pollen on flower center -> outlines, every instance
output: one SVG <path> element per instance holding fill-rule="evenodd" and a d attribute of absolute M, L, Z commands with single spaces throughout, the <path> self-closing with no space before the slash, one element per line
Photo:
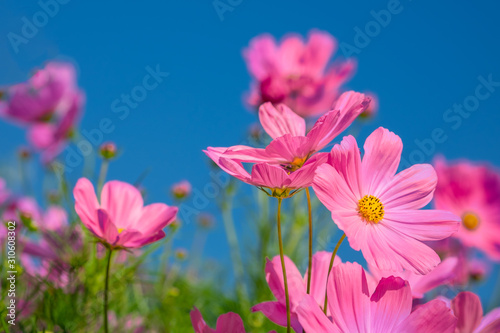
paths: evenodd
<path fill-rule="evenodd" d="M 478 216 L 476 214 L 469 212 L 470 213 L 465 213 L 462 217 L 462 222 L 465 228 L 466 228 L 469 230 L 475 230 L 478 226 L 480 221 Z"/>
<path fill-rule="evenodd" d="M 358 211 L 362 219 L 366 222 L 378 223 L 383 219 L 384 215 L 384 207 L 380 200 L 376 197 L 371 195 L 366 195 L 361 199 L 359 200 L 358 205 Z"/>
<path fill-rule="evenodd" d="M 126 228 L 118 228 L 118 233 L 122 233 L 125 229 Z"/>
<path fill-rule="evenodd" d="M 293 161 L 288 165 L 287 164 L 286 169 L 290 172 L 296 171 L 297 169 L 301 168 L 307 159 L 307 155 L 306 157 L 298 158 L 300 157 L 294 157 Z"/>

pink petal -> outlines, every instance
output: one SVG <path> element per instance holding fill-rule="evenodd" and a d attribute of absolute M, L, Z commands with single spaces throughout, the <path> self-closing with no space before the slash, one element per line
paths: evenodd
<path fill-rule="evenodd" d="M 270 155 L 267 151 L 261 148 L 256 148 L 240 145 L 227 148 L 215 148 L 209 147 L 208 150 L 212 154 L 208 156 L 211 157 L 217 164 L 217 162 L 212 156 L 219 158 L 224 157 L 238 162 L 249 163 L 255 163 L 272 162 L 275 157 Z"/>
<path fill-rule="evenodd" d="M 191 320 L 193 328 L 195 332 L 196 333 L 215 333 L 216 331 L 208 326 L 204 320 L 199 310 L 195 307 L 190 313 Z"/>
<path fill-rule="evenodd" d="M 27 139 L 34 148 L 42 150 L 47 148 L 54 143 L 55 138 L 54 136 L 56 131 L 56 127 L 54 124 L 46 123 L 37 123 L 29 128 L 27 135 Z"/>
<path fill-rule="evenodd" d="M 279 188 L 279 189 L 287 187 L 290 183 L 290 179 L 288 175 L 281 167 L 267 164 L 255 164 L 252 168 L 251 179 L 251 183 L 257 186 L 272 188 Z"/>
<path fill-rule="evenodd" d="M 483 315 L 483 311 L 482 307 L 481 302 L 478 296 L 471 292 L 460 292 L 451 302 L 451 308 L 455 316 L 458 320 L 457 322 L 456 333 L 469 333 L 474 331 L 478 327 L 481 322 Z"/>
<path fill-rule="evenodd" d="M 454 333 L 457 320 L 443 301 L 439 300 L 433 300 L 419 307 L 397 327 L 396 332 L 415 333 L 427 332 L 430 333 Z"/>
<path fill-rule="evenodd" d="M 447 211 L 433 210 L 390 210 L 385 213 L 382 223 L 389 228 L 415 239 L 423 241 L 431 241 L 444 239 L 454 234 L 458 229 L 461 220 L 455 215 Z"/>
<path fill-rule="evenodd" d="M 400 137 L 384 128 L 380 127 L 366 139 L 364 146 L 365 154 L 362 161 L 362 170 L 364 193 L 379 197 L 381 193 L 381 189 L 383 189 L 389 180 L 395 175 L 398 168 L 403 146 Z"/>
<path fill-rule="evenodd" d="M 294 112 L 284 104 L 280 104 L 275 107 L 269 101 L 260 106 L 259 111 L 259 119 L 265 131 L 274 139 L 282 136 L 286 134 L 289 134 L 293 136 L 305 136 L 306 128 L 305 120 Z"/>
<path fill-rule="evenodd" d="M 235 333 L 245 333 L 244 325 L 242 320 L 238 314 L 231 312 L 219 316 L 217 321 L 216 328 L 216 333 L 230 333 L 228 332 Z"/>
<path fill-rule="evenodd" d="M 287 134 L 283 136 L 275 139 L 267 146 L 265 150 L 268 156 L 270 156 L 277 160 L 281 160 L 283 164 L 284 163 L 291 163 L 296 158 L 304 158 L 308 157 L 311 153 L 309 142 L 309 138 L 302 136 L 294 136 Z"/>
<path fill-rule="evenodd" d="M 437 180 L 437 175 L 432 166 L 428 164 L 418 164 L 398 173 L 392 180 L 387 183 L 385 187 L 381 192 L 380 199 L 383 203 L 386 210 L 391 209 L 419 209 L 427 205 L 432 199 Z"/>
<path fill-rule="evenodd" d="M 319 118 L 307 135 L 307 137 L 310 141 L 310 148 L 309 150 L 314 152 L 319 151 L 327 145 L 340 133 L 336 129 L 337 124 L 339 121 L 341 114 L 339 110 L 331 110 Z"/>
<path fill-rule="evenodd" d="M 370 315 L 371 323 L 371 329 L 375 332 L 397 332 L 393 329 L 411 313 L 412 305 L 412 296 L 409 284 L 405 281 L 398 277 L 391 276 L 387 278 L 382 278 L 371 297 L 371 311 Z"/>
<path fill-rule="evenodd" d="M 88 179 L 84 178 L 80 178 L 77 182 L 74 188 L 73 193 L 75 200 L 75 211 L 79 216 L 82 222 L 88 229 L 99 237 L 103 235 L 102 234 L 98 225 L 97 213 L 97 209 L 99 209 L 99 204 L 96 197 L 92 183 Z"/>
<path fill-rule="evenodd" d="M 251 183 L 251 178 L 250 174 L 246 171 L 242 164 L 234 161 L 228 158 L 222 158 L 222 157 L 216 162 L 222 170 L 228 173 L 228 174 L 237 178 L 244 182 Z"/>
<path fill-rule="evenodd" d="M 326 207 L 329 211 L 350 210 L 356 210 L 359 198 L 350 190 L 349 186 L 344 179 L 335 168 L 327 164 L 322 164 L 317 168 L 313 183 L 313 188 L 318 198 Z"/>
<path fill-rule="evenodd" d="M 285 303 L 282 304 L 280 301 L 267 301 L 269 302 L 264 302 L 257 304 L 251 308 L 251 312 L 261 312 L 271 321 L 276 324 L 280 326 L 286 327 L 287 323 L 287 316 Z"/>
<path fill-rule="evenodd" d="M 418 240 L 390 228 L 384 226 L 383 221 L 376 225 L 368 224 L 356 236 L 360 245 L 363 255 L 369 264 L 375 265 L 379 270 L 396 271 L 400 271 L 406 269 L 418 274 L 426 274 L 439 264 L 440 259 L 433 249 Z M 346 233 L 347 237 L 353 237 Z"/>
<path fill-rule="evenodd" d="M 140 191 L 132 185 L 121 181 L 108 181 L 103 187 L 101 195 L 101 207 L 105 209 L 111 220 L 115 223 L 116 227 L 125 229 L 137 222 L 141 215 L 143 207 L 143 200 Z"/>
<path fill-rule="evenodd" d="M 279 48 L 279 54 L 278 63 L 283 74 L 295 74 L 300 73 L 300 58 L 302 57 L 304 49 L 304 44 L 302 38 L 297 35 L 291 34 L 283 39 Z"/>
<path fill-rule="evenodd" d="M 331 164 L 344 179 L 346 183 L 349 187 L 355 198 L 359 199 L 363 197 L 360 175 L 361 175 L 361 159 L 360 152 L 355 139 L 353 136 L 348 136 L 343 139 L 341 143 L 334 146 L 330 153 L 329 164 Z"/>
<path fill-rule="evenodd" d="M 475 332 L 480 333 L 496 333 L 500 331 L 500 308 L 496 308 L 491 311 L 485 316 L 484 317 L 480 325 L 476 328 Z"/>
<path fill-rule="evenodd" d="M 305 51 L 303 55 L 303 61 L 307 71 L 311 75 L 321 75 L 324 69 L 328 63 L 336 48 L 337 44 L 336 40 L 329 33 L 320 31 L 311 31 L 305 47 Z"/>
<path fill-rule="evenodd" d="M 284 258 L 289 292 L 290 306 L 292 310 L 297 306 L 306 292 L 306 288 L 303 281 L 301 274 L 293 262 L 286 255 Z M 284 284 L 283 275 L 280 256 L 276 256 L 271 260 L 267 259 L 265 270 L 266 272 L 266 279 L 273 294 L 280 303 L 286 304 L 285 299 Z"/>
<path fill-rule="evenodd" d="M 332 253 L 324 251 L 317 251 L 313 256 L 312 262 L 311 283 L 311 288 L 310 293 L 314 298 L 318 304 L 323 305 L 325 296 L 326 287 L 329 264 L 331 259 Z M 341 259 L 336 255 L 334 262 L 334 266 L 341 263 Z M 304 284 L 307 285 L 308 270 L 304 277 Z"/>
<path fill-rule="evenodd" d="M 274 39 L 271 35 L 265 34 L 251 39 L 250 46 L 243 51 L 243 55 L 246 61 L 248 69 L 253 76 L 259 80 L 265 79 L 268 75 L 276 70 L 276 64 L 277 47 Z"/>
<path fill-rule="evenodd" d="M 455 271 L 457 267 L 458 263 L 458 257 L 449 257 L 444 260 L 433 270 L 429 273 L 421 276 L 417 275 L 413 275 L 417 278 L 414 282 L 410 281 L 411 286 L 414 299 L 415 298 L 423 298 L 425 293 L 437 287 L 448 283 L 452 281 L 457 277 Z"/>
<path fill-rule="evenodd" d="M 144 207 L 140 219 L 137 220 L 137 224 L 135 225 L 135 229 L 139 229 L 145 235 L 154 234 L 165 227 L 170 223 L 175 220 L 178 209 L 177 207 L 169 207 L 168 205 L 161 203 L 155 203 Z"/>
<path fill-rule="evenodd" d="M 98 209 L 97 212 L 98 219 L 100 230 L 101 228 L 102 237 L 108 244 L 113 245 L 116 243 L 118 236 L 119 232 L 114 224 L 110 219 L 107 213 L 104 209 Z"/>
<path fill-rule="evenodd" d="M 371 327 L 369 315 L 370 315 L 370 303 L 368 286 L 364 270 L 358 263 L 342 263 L 332 268 L 327 289 L 328 295 L 328 305 L 334 322 L 342 332 L 369 332 Z"/>
<path fill-rule="evenodd" d="M 306 332 L 327 332 L 331 333 L 342 332 L 346 332 L 341 330 L 331 322 L 318 305 L 313 297 L 309 295 L 305 295 L 303 299 L 299 304 L 296 310 L 299 322 L 302 326 Z"/>
<path fill-rule="evenodd" d="M 47 230 L 55 231 L 59 231 L 68 224 L 68 217 L 66 211 L 62 207 L 58 206 L 50 206 L 45 213 L 43 219 L 43 224 L 41 227 Z"/>

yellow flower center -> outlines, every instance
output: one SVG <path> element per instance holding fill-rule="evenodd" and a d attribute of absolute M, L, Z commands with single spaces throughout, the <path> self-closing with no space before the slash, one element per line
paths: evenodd
<path fill-rule="evenodd" d="M 465 213 L 462 217 L 462 222 L 465 228 L 466 228 L 469 230 L 475 230 L 478 226 L 480 221 L 478 216 L 476 214 L 472 213 Z"/>
<path fill-rule="evenodd" d="M 126 228 L 118 228 L 118 233 L 122 233 L 125 229 Z"/>
<path fill-rule="evenodd" d="M 289 173 L 295 171 L 303 166 L 303 165 L 307 159 L 307 156 L 302 158 L 296 157 L 294 157 L 293 161 L 288 165 L 286 165 L 286 169 Z"/>
<path fill-rule="evenodd" d="M 358 211 L 362 219 L 366 222 L 378 223 L 383 219 L 384 215 L 384 206 L 377 197 L 370 195 L 366 195 L 361 199 L 359 200 L 358 205 Z"/>

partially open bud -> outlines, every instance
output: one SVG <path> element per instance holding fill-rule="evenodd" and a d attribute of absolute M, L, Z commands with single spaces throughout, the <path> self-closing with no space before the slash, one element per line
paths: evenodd
<path fill-rule="evenodd" d="M 359 116 L 360 119 L 365 120 L 371 119 L 376 116 L 378 112 L 379 104 L 377 96 L 371 93 L 366 93 L 367 96 L 371 98 L 371 101 L 369 107 L 362 113 Z"/>
<path fill-rule="evenodd" d="M 171 192 L 174 198 L 180 200 L 184 199 L 190 195 L 192 188 L 191 184 L 186 180 L 184 180 L 174 184 L 171 188 Z"/>
<path fill-rule="evenodd" d="M 19 158 L 22 160 L 28 160 L 31 156 L 31 152 L 29 148 L 27 147 L 20 147 L 18 151 Z"/>
<path fill-rule="evenodd" d="M 201 228 L 209 229 L 213 227 L 214 225 L 214 216 L 208 213 L 201 213 L 198 217 L 198 222 Z"/>
<path fill-rule="evenodd" d="M 181 261 L 185 260 L 187 258 L 188 254 L 187 250 L 183 248 L 180 248 L 175 251 L 175 255 L 176 259 L 180 260 Z"/>
<path fill-rule="evenodd" d="M 113 158 L 116 157 L 117 149 L 115 143 L 111 142 L 106 142 L 101 145 L 99 150 L 101 158 L 108 160 Z"/>

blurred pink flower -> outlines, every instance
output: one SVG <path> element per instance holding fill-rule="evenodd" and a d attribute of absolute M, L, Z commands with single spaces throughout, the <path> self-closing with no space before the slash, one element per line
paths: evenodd
<path fill-rule="evenodd" d="M 313 30 L 309 33 L 309 37 L 306 43 L 298 35 L 290 35 L 284 38 L 278 46 L 272 35 L 265 34 L 258 36 L 251 40 L 249 47 L 244 50 L 243 54 L 249 71 L 255 81 L 252 83 L 250 92 L 247 98 L 247 103 L 254 107 L 266 102 L 286 104 L 302 117 L 314 116 L 327 111 L 338 96 L 341 86 L 352 77 L 355 71 L 355 62 L 351 60 L 336 63 L 327 69 L 328 62 L 336 50 L 337 43 L 333 36 L 325 32 Z"/>
<path fill-rule="evenodd" d="M 189 196 L 191 192 L 192 188 L 190 182 L 186 180 L 183 180 L 179 182 L 172 185 L 171 190 L 172 195 L 177 199 L 183 199 Z"/>
<path fill-rule="evenodd" d="M 275 256 L 272 260 L 267 259 L 265 270 L 266 274 L 266 279 L 271 290 L 277 301 L 262 302 L 252 307 L 253 312 L 260 311 L 270 320 L 280 326 L 286 327 L 287 323 L 285 296 L 283 277 L 280 258 L 279 256 Z M 307 271 L 303 278 L 296 266 L 289 258 L 284 256 L 287 273 L 288 287 L 290 292 L 291 324 L 292 328 L 297 332 L 302 332 L 302 327 L 299 322 L 295 310 L 303 298 L 307 293 Z M 323 306 L 325 297 L 325 293 L 328 271 L 332 253 L 321 251 L 315 253 L 312 260 L 311 283 L 310 295 L 313 297 L 317 304 Z M 334 265 L 340 264 L 340 258 L 337 256 L 334 261 Z"/>
<path fill-rule="evenodd" d="M 105 184 L 102 190 L 100 204 L 97 198 L 92 184 L 87 178 L 80 178 L 73 191 L 75 199 L 75 209 L 83 224 L 97 237 L 105 244 L 113 248 L 137 248 L 159 240 L 166 236 L 162 229 L 175 219 L 178 209 L 162 203 L 154 203 L 145 207 L 140 191 L 132 185 L 118 181 L 110 181 Z"/>
<path fill-rule="evenodd" d="M 437 182 L 437 176 L 432 166 L 425 164 L 415 165 L 396 174 L 400 160 L 403 145 L 399 137 L 387 129 L 379 128 L 368 137 L 364 146 L 365 153 L 362 161 L 356 141 L 352 136 L 345 137 L 342 142 L 333 148 L 329 157 L 329 162 L 318 167 L 313 185 L 314 190 L 320 201 L 332 212 L 332 218 L 339 228 L 344 231 L 352 248 L 357 251 L 361 250 L 368 263 L 380 269 L 399 272 L 406 269 L 419 274 L 427 274 L 441 261 L 436 252 L 422 242 L 446 238 L 456 232 L 460 219 L 450 212 L 438 210 L 418 210 L 430 202 Z"/>
<path fill-rule="evenodd" d="M 369 289 L 365 273 L 362 267 L 356 263 L 346 263 L 335 266 L 331 272 L 327 287 L 328 295 L 328 306 L 332 317 L 326 317 L 312 296 L 306 295 L 297 308 L 297 312 L 299 321 L 306 332 L 337 332 L 348 333 L 381 332 L 388 333 L 395 332 L 416 333 L 424 332 L 435 333 L 453 333 L 456 325 L 456 319 L 443 301 L 435 300 L 421 306 L 412 312 L 412 298 L 409 284 L 405 281 L 398 277 L 382 278 L 372 294 Z"/>
<path fill-rule="evenodd" d="M 448 210 L 461 217 L 462 222 L 458 231 L 455 235 L 465 246 L 477 248 L 493 259 L 500 260 L 500 240 L 497 236 L 500 232 L 500 174 L 486 165 L 475 165 L 467 161 L 462 161 L 449 165 L 443 157 L 438 157 L 434 163 L 439 179 L 435 193 L 434 204 L 436 208 Z"/>
<path fill-rule="evenodd" d="M 28 140 L 33 147 L 42 153 L 42 160 L 45 164 L 51 162 L 64 148 L 69 138 L 71 137 L 74 127 L 78 121 L 83 110 L 84 98 L 83 94 L 76 93 L 72 97 L 67 112 L 59 118 L 51 122 L 40 122 L 32 125 L 28 131 Z"/>
<path fill-rule="evenodd" d="M 193 327 L 195 333 L 245 333 L 244 325 L 242 320 L 238 314 L 231 312 L 222 315 L 217 319 L 216 329 L 213 329 L 208 326 L 204 320 L 200 311 L 195 307 L 190 313 L 191 320 Z M 272 331 L 268 333 L 272 333 L 276 331 Z"/>
<path fill-rule="evenodd" d="M 471 292 L 466 291 L 460 293 L 451 301 L 449 305 L 455 317 L 458 319 L 455 333 L 493 333 L 500 332 L 500 308 L 496 308 L 489 312 L 487 315 L 483 317 L 483 309 L 481 303 L 481 301 L 477 295 Z"/>
<path fill-rule="evenodd" d="M 129 333 L 145 333 L 146 329 L 144 325 L 144 319 L 140 317 L 134 317 L 130 315 L 126 316 L 122 318 L 118 318 L 114 312 L 110 312 L 108 315 L 109 325 L 113 328 L 114 332 Z"/>
<path fill-rule="evenodd" d="M 54 62 L 49 62 L 44 68 L 36 71 L 28 81 L 10 86 L 3 93 L 3 100 L 0 100 L 0 115 L 15 122 L 22 124 L 29 124 L 46 121 L 55 115 L 61 115 L 65 114 L 72 103 L 73 95 L 77 92 L 75 68 L 70 64 Z"/>
<path fill-rule="evenodd" d="M 425 275 L 416 274 L 411 271 L 407 270 L 401 272 L 381 271 L 374 267 L 370 267 L 370 272 L 377 282 L 382 278 L 386 278 L 392 276 L 397 276 L 407 281 L 410 285 L 413 298 L 423 298 L 426 293 L 442 285 L 453 284 L 457 277 L 457 267 L 459 264 L 459 259 L 456 257 L 449 257 L 436 266 L 433 270 Z"/>

